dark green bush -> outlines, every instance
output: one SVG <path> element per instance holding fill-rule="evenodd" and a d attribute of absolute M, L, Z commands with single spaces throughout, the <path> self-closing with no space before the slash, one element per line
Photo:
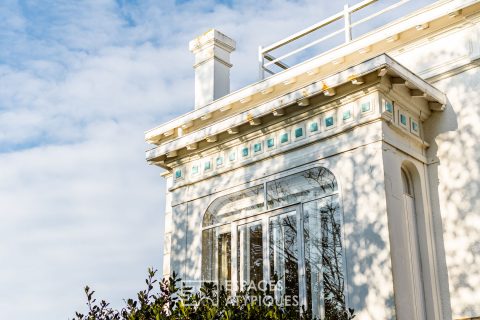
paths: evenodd
<path fill-rule="evenodd" d="M 258 320 L 262 319 L 281 320 L 294 319 L 303 320 L 312 319 L 311 315 L 306 311 L 299 312 L 298 307 L 278 305 L 273 298 L 269 304 L 258 303 L 271 292 L 240 292 L 233 298 L 229 297 L 225 289 L 217 290 L 214 284 L 206 284 L 196 293 L 191 287 L 179 286 L 181 281 L 174 273 L 172 277 L 159 281 L 155 279 L 156 270 L 149 269 L 146 281 L 147 288 L 139 292 L 136 299 L 125 300 L 126 306 L 119 310 L 114 310 L 103 299 L 99 304 L 93 296 L 94 292 L 88 286 L 84 289 L 87 297 L 88 314 L 84 315 L 77 311 L 74 320 L 174 320 L 178 319 L 205 320 L 248 320 L 253 319 Z M 349 320 L 355 317 L 352 309 L 344 310 L 333 310 L 326 314 L 325 320 Z M 159 292 L 153 289 L 158 286 Z"/>

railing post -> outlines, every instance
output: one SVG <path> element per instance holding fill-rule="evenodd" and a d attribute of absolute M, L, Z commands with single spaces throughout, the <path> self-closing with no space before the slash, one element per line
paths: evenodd
<path fill-rule="evenodd" d="M 258 51 L 258 55 L 259 73 L 259 80 L 263 80 L 264 78 L 264 56 L 262 52 L 262 46 L 259 46 Z"/>
<path fill-rule="evenodd" d="M 351 41 L 352 40 L 351 25 L 351 17 L 349 8 L 348 4 L 345 4 L 344 7 L 344 12 L 345 30 L 344 28 L 345 34 L 345 43 L 347 43 Z"/>

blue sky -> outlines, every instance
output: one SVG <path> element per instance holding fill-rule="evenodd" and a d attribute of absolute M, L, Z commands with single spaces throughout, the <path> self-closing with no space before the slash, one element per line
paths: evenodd
<path fill-rule="evenodd" d="M 144 131 L 193 108 L 193 56 L 188 50 L 188 41 L 214 26 L 237 41 L 237 50 L 233 55 L 232 86 L 234 90 L 257 80 L 257 46 L 272 43 L 341 9 L 345 2 L 312 0 L 225 1 L 217 2 L 212 0 L 184 1 L 153 0 L 137 1 L 92 0 L 78 1 L 21 1 L 3 0 L 0 6 L 0 307 L 4 319 L 66 319 L 85 309 L 83 287 L 88 284 L 96 290 L 98 297 L 107 299 L 115 306 L 121 306 L 123 298 L 132 297 L 140 289 L 148 266 L 161 268 L 164 195 L 165 190 L 159 169 L 147 165 L 144 159 Z"/>

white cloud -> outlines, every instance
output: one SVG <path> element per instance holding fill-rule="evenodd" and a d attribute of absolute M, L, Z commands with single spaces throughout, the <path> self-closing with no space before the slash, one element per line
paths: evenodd
<path fill-rule="evenodd" d="M 3 319 L 65 319 L 84 307 L 83 285 L 89 284 L 103 297 L 119 307 L 124 297 L 132 297 L 141 287 L 147 266 L 152 265 L 161 268 L 164 195 L 164 186 L 159 169 L 147 166 L 144 159 L 143 131 L 153 127 L 193 108 L 193 57 L 188 51 L 188 41 L 213 26 L 237 40 L 237 51 L 233 54 L 232 87 L 237 89 L 257 79 L 256 51 L 259 44 L 268 44 L 317 21 L 342 7 L 343 3 L 311 0 L 299 1 L 236 1 L 230 6 L 199 0 L 178 4 L 173 1 L 139 1 L 81 1 L 5 2 L 0 9 L 0 102 L 0 305 Z"/>

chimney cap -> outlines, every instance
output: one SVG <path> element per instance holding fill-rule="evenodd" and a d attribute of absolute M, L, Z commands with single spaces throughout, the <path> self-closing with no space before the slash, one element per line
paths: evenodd
<path fill-rule="evenodd" d="M 199 36 L 189 42 L 189 50 L 194 53 L 207 47 L 215 45 L 220 47 L 230 53 L 235 50 L 236 46 L 236 42 L 224 34 L 215 29 L 211 29 Z"/>

